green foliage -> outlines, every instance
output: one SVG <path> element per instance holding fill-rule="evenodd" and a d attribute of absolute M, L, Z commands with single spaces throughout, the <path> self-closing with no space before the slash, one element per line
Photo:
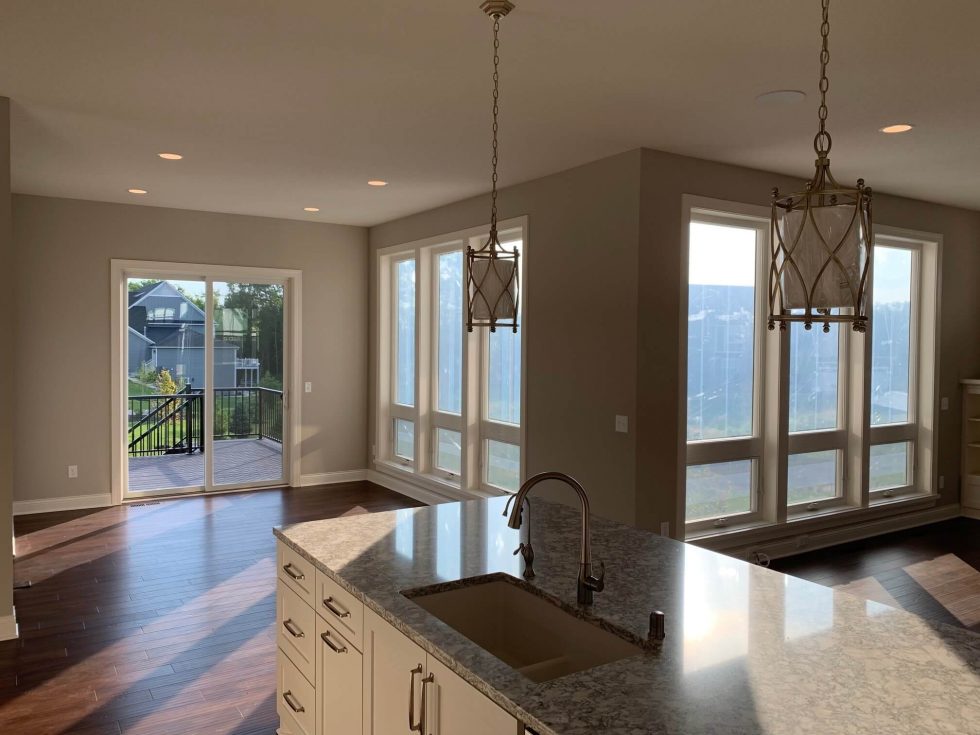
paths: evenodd
<path fill-rule="evenodd" d="M 248 436 L 251 432 L 251 422 L 247 408 L 240 405 L 236 405 L 232 413 L 229 428 L 229 433 L 236 436 Z"/>
<path fill-rule="evenodd" d="M 148 361 L 141 364 L 137 370 L 135 378 L 138 382 L 148 385 L 157 383 L 157 372 L 150 361 Z"/>
<path fill-rule="evenodd" d="M 268 388 L 275 390 L 282 391 L 283 387 L 283 382 L 281 378 L 274 376 L 269 372 L 265 372 L 260 380 L 260 387 Z"/>
<path fill-rule="evenodd" d="M 134 292 L 139 291 L 146 287 L 161 282 L 157 279 L 142 279 L 140 280 L 129 280 L 127 284 L 129 292 Z"/>
<path fill-rule="evenodd" d="M 167 395 L 177 394 L 178 386 L 167 369 L 161 369 L 156 379 L 157 388 L 160 394 Z"/>

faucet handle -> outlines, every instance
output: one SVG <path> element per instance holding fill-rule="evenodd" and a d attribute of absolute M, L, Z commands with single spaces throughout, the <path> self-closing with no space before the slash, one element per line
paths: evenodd
<path fill-rule="evenodd" d="M 605 569 L 603 560 L 598 562 L 599 570 L 598 575 L 587 575 L 585 581 L 587 586 L 594 591 L 601 592 L 604 588 Z"/>
<path fill-rule="evenodd" d="M 514 550 L 513 555 L 520 554 L 524 562 L 524 568 L 523 575 L 525 579 L 530 579 L 534 578 L 535 574 L 533 569 L 534 553 L 533 549 L 530 543 L 521 542 L 516 550 Z"/>

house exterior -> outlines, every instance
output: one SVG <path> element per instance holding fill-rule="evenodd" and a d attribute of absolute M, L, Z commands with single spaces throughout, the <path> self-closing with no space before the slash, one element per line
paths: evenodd
<path fill-rule="evenodd" d="M 128 344 L 129 374 L 134 376 L 141 365 L 148 363 L 156 370 L 167 369 L 176 381 L 182 380 L 195 389 L 210 384 L 206 377 L 204 336 L 205 332 L 205 312 L 167 281 L 160 281 L 129 293 L 128 315 L 129 319 Z M 216 338 L 214 346 L 214 387 L 221 388 L 259 385 L 259 361 L 254 358 L 239 358 L 239 346 Z"/>

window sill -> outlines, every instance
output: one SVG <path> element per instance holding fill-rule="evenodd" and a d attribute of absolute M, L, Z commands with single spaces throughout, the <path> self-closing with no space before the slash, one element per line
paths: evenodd
<path fill-rule="evenodd" d="M 453 482 L 441 476 L 416 472 L 414 468 L 389 460 L 375 460 L 374 469 L 378 472 L 399 482 L 415 486 L 429 493 L 434 494 L 444 501 L 461 501 L 493 497 L 503 493 L 494 493 L 479 489 L 463 489 L 458 482 Z"/>
<path fill-rule="evenodd" d="M 760 521 L 719 529 L 708 529 L 701 532 L 687 534 L 684 540 L 717 551 L 726 551 L 754 544 L 758 545 L 780 542 L 793 537 L 804 539 L 803 534 L 843 529 L 849 526 L 871 521 L 876 521 L 914 511 L 933 508 L 939 501 L 939 495 L 918 493 L 873 501 L 869 507 L 835 506 L 813 511 L 806 511 L 793 514 L 783 523 Z M 811 547 L 804 541 L 795 547 L 799 550 Z"/>

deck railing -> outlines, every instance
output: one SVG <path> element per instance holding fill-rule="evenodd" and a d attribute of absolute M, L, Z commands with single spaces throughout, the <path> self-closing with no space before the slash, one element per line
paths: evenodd
<path fill-rule="evenodd" d="M 148 456 L 168 454 L 204 452 L 204 390 L 186 388 L 179 393 L 168 395 L 141 395 L 128 397 L 129 456 Z M 283 427 L 283 391 L 257 387 L 214 388 L 214 409 L 213 438 L 217 440 L 239 438 L 269 439 L 281 444 Z"/>

